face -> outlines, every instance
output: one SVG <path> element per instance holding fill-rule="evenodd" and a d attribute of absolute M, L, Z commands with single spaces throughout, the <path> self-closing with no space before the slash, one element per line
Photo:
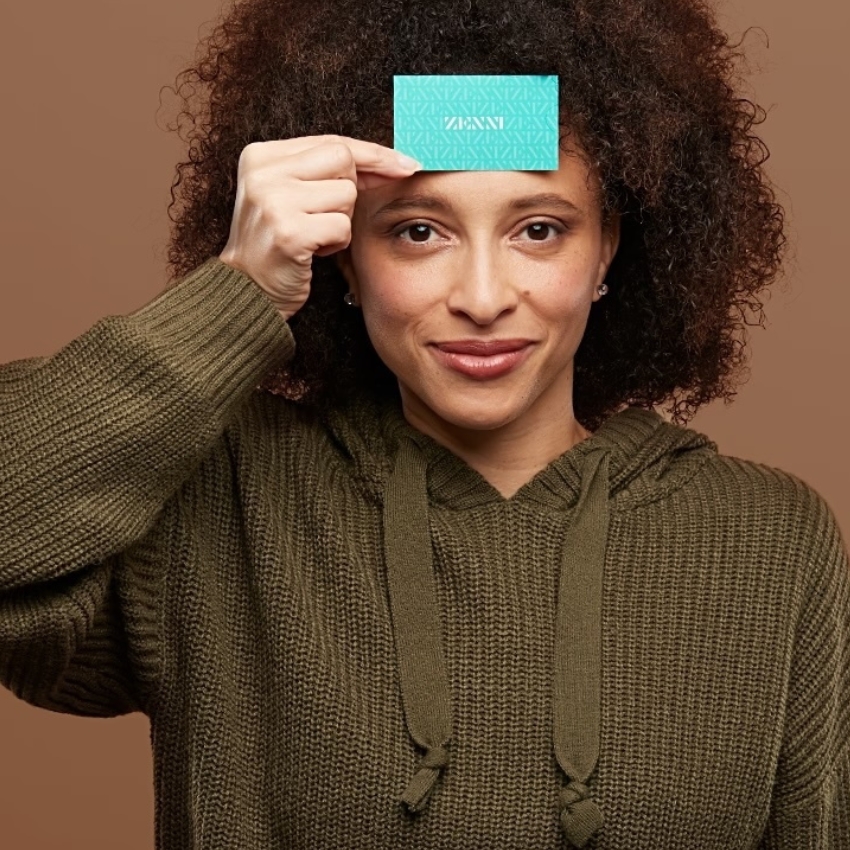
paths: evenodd
<path fill-rule="evenodd" d="M 352 237 L 349 247 L 335 257 L 361 307 L 366 328 L 376 352 L 397 378 L 407 421 L 431 435 L 462 431 L 485 431 L 563 421 L 572 414 L 573 359 L 586 326 L 589 312 L 618 245 L 618 221 L 602 226 L 598 180 L 581 158 L 561 152 L 559 171 L 421 172 L 359 193 L 352 220 Z M 497 342 L 496 354 L 485 345 Z"/>

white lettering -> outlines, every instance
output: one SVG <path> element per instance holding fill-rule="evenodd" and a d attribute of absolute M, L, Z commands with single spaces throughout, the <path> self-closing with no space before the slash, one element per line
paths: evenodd
<path fill-rule="evenodd" d="M 504 116 L 446 116 L 444 119 L 444 129 L 449 130 L 500 130 L 504 129 Z"/>

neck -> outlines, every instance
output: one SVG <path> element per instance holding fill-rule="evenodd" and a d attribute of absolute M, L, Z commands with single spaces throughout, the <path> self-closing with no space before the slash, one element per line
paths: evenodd
<path fill-rule="evenodd" d="M 459 426 L 440 417 L 417 399 L 408 401 L 403 398 L 403 411 L 408 423 L 451 451 L 479 473 L 505 498 L 509 498 L 551 462 L 578 443 L 592 435 L 574 417 L 571 398 L 556 415 L 550 410 L 545 411 L 545 416 L 537 415 L 534 410 L 529 410 L 513 421 L 492 429 L 477 429 Z"/>

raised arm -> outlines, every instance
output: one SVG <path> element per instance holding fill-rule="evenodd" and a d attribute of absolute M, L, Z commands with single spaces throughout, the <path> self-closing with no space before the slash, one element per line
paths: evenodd
<path fill-rule="evenodd" d="M 123 613 L 113 578 L 122 551 L 140 539 L 157 520 L 170 497 L 193 472 L 268 369 L 292 355 L 295 345 L 287 323 L 251 278 L 213 258 L 133 315 L 106 317 L 52 356 L 14 362 L 0 367 L 0 682 L 25 701 L 61 712 L 110 715 L 143 708 L 155 676 L 155 659 L 142 657 L 132 670 L 126 655 L 125 616 L 135 617 L 137 629 L 150 631 L 153 646 L 158 575 L 154 569 L 133 578 L 138 593 L 128 611 Z"/>
<path fill-rule="evenodd" d="M 347 137 L 316 136 L 249 144 L 240 157 L 231 233 L 224 250 L 146 306 L 130 315 L 104 318 L 53 356 L 12 363 L 0 368 L 0 682 L 26 701 L 59 711 L 106 716 L 146 708 L 156 691 L 158 652 L 158 601 L 167 553 L 144 558 L 144 537 L 155 523 L 179 523 L 169 511 L 169 500 L 205 458 L 267 370 L 294 354 L 294 341 L 287 322 L 309 298 L 314 254 L 327 255 L 348 245 L 357 190 L 409 176 L 416 165 L 404 164 L 391 148 Z M 121 554 L 137 543 L 131 567 Z"/>

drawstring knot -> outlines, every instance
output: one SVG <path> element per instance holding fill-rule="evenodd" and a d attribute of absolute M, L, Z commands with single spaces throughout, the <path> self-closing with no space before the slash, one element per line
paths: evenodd
<path fill-rule="evenodd" d="M 575 848 L 583 848 L 590 839 L 603 824 L 603 820 L 600 808 L 591 798 L 589 789 L 584 784 L 574 781 L 561 788 L 560 801 L 562 806 L 561 817 L 561 825 L 566 838 Z"/>
<path fill-rule="evenodd" d="M 442 746 L 437 745 L 428 749 L 420 761 L 416 772 L 410 781 L 402 797 L 402 801 L 412 813 L 420 811 L 424 806 L 443 768 L 448 765 L 449 757 L 448 750 Z"/>
<path fill-rule="evenodd" d="M 448 765 L 449 755 L 447 748 L 440 746 L 434 746 L 427 751 L 420 762 L 420 767 L 424 767 L 436 769 L 440 769 Z"/>

